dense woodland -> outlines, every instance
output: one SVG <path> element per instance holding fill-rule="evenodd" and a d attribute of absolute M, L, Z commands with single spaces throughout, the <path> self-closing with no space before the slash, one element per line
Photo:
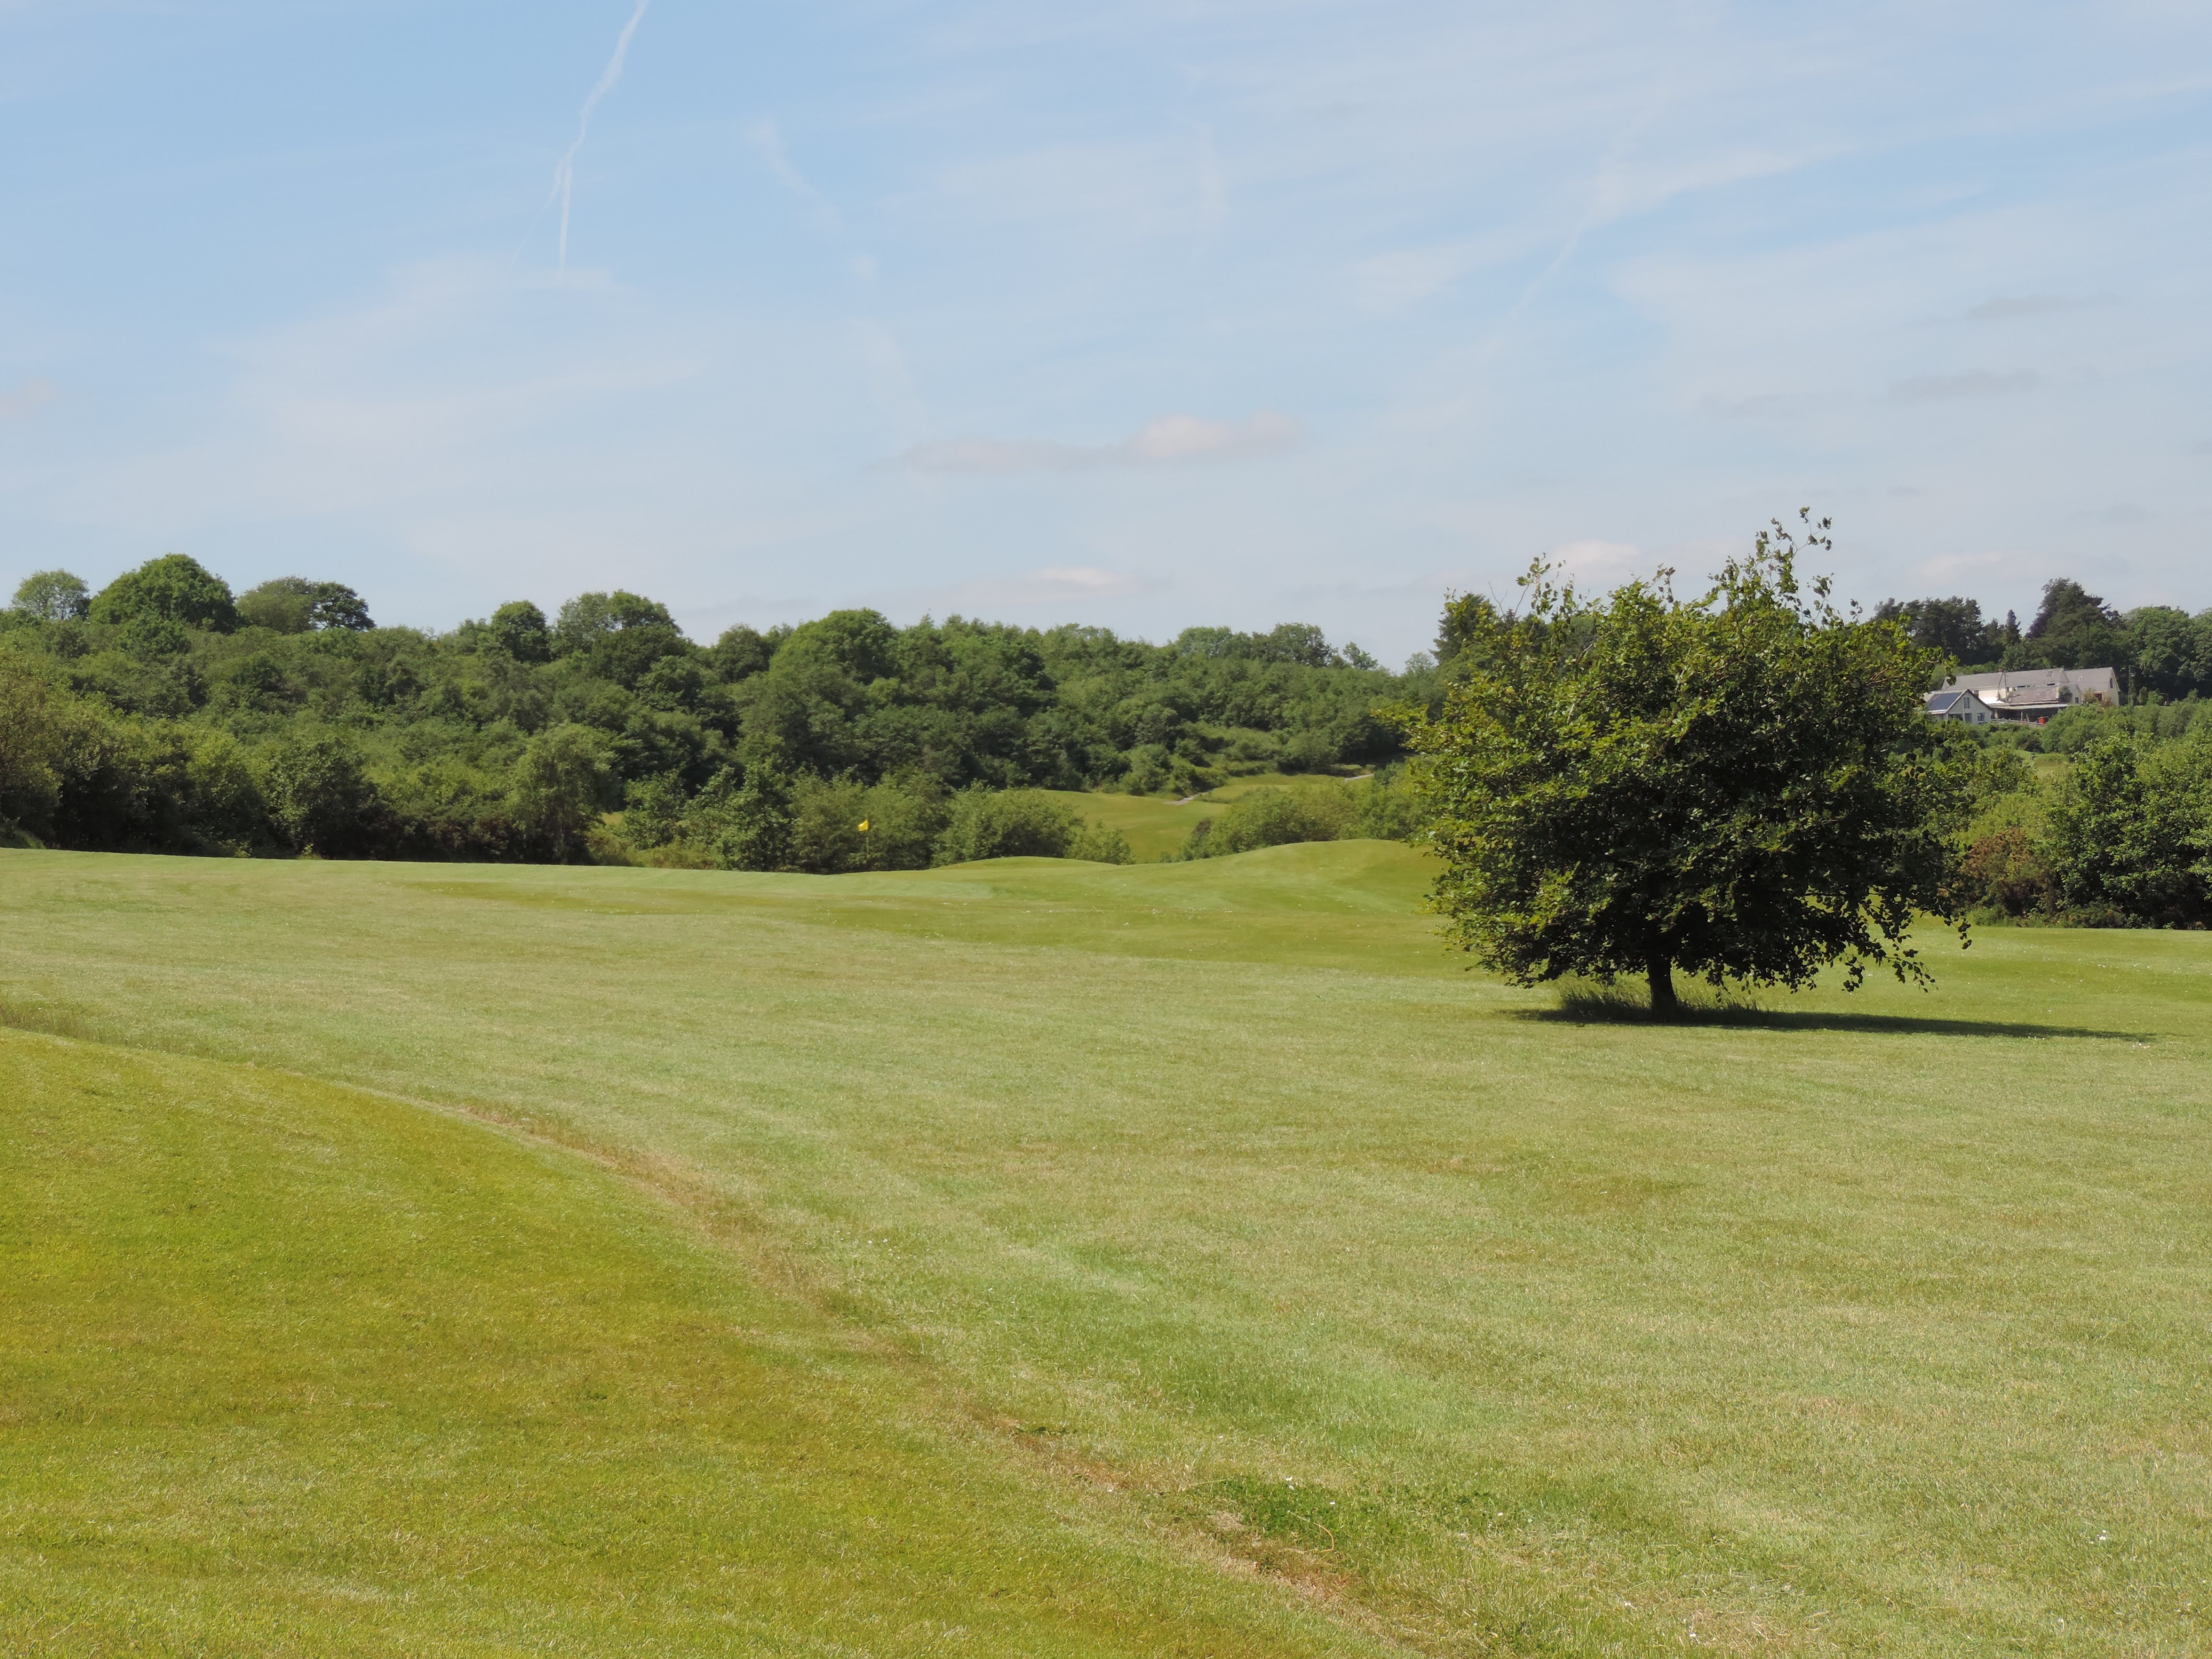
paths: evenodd
<path fill-rule="evenodd" d="M 0 840 L 75 848 L 290 856 L 647 862 L 817 872 L 906 867 L 1013 853 L 1126 860 L 1127 845 L 1036 791 L 1103 789 L 1183 796 L 1254 773 L 1400 770 L 1399 708 L 1435 710 L 1484 649 L 1467 601 L 1448 608 L 1436 647 L 1395 674 L 1308 624 L 1252 635 L 1200 627 L 1158 646 L 1080 626 L 1032 630 L 955 617 L 898 628 L 872 611 L 842 611 L 795 628 L 732 628 L 708 646 L 687 639 L 662 605 L 623 591 L 577 596 L 551 617 L 520 601 L 442 634 L 376 625 L 362 596 L 338 584 L 285 578 L 240 594 L 187 556 L 167 555 L 94 592 L 64 571 L 34 574 L 0 617 Z M 1960 879 L 1983 918 L 2199 927 L 2212 923 L 2212 616 L 2154 605 L 2119 614 L 2075 582 L 2059 580 L 2025 629 L 1962 598 L 1887 602 L 1875 611 L 1930 653 L 1931 669 L 2110 665 L 2120 672 L 2128 706 L 2069 709 L 2043 727 L 1944 732 L 1940 741 L 1975 750 L 1979 805 L 1960 845 Z M 1263 793 L 1204 823 L 1185 854 L 1201 857 L 1290 840 L 1419 832 L 1410 793 L 1370 786 L 1334 795 Z"/>
<path fill-rule="evenodd" d="M 1241 773 L 1370 768 L 1394 758 L 1398 739 L 1376 708 L 1428 691 L 1433 667 L 1386 673 L 1354 645 L 1333 649 L 1317 627 L 1289 623 L 1263 635 L 1200 627 L 1158 646 L 1077 625 L 1036 631 L 953 617 L 899 629 L 872 611 L 842 611 L 795 628 L 732 628 L 709 646 L 688 640 L 661 604 L 623 592 L 581 594 L 550 617 L 522 601 L 441 634 L 375 624 L 362 597 L 337 584 L 283 578 L 240 595 L 191 558 L 172 554 L 125 574 L 96 594 L 64 571 L 32 576 L 0 626 L 0 815 L 18 836 L 67 848 L 427 859 L 562 860 L 651 854 L 739 868 L 907 867 L 953 853 L 1073 850 L 1082 832 L 1063 811 L 980 797 L 1022 788 L 1194 793 Z"/>

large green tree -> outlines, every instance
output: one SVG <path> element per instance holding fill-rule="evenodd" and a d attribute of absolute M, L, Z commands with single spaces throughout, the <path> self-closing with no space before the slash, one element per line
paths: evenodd
<path fill-rule="evenodd" d="M 86 583 L 68 571 L 57 569 L 36 572 L 25 579 L 15 590 L 13 608 L 19 614 L 40 622 L 61 622 L 83 619 L 88 612 L 89 604 Z"/>
<path fill-rule="evenodd" d="M 242 623 L 289 635 L 336 629 L 364 632 L 374 628 L 365 602 L 355 590 L 339 583 L 288 576 L 268 581 L 237 598 L 236 609 Z"/>
<path fill-rule="evenodd" d="M 1666 574 L 1589 601 L 1540 563 L 1524 581 L 1525 611 L 1502 617 L 1480 599 L 1460 599 L 1446 628 L 1466 667 L 1438 714 L 1405 717 L 1433 820 L 1429 839 L 1445 865 L 1432 898 L 1458 943 L 1516 983 L 1535 983 L 1571 975 L 1644 976 L 1656 1012 L 1676 1008 L 1675 971 L 1797 988 L 1839 959 L 1855 988 L 1870 963 L 1922 982 L 1928 976 L 1907 937 L 1917 911 L 1954 918 L 1954 830 L 1964 812 L 1966 778 L 1944 758 L 1920 700 L 1944 666 L 1942 653 L 1916 646 L 1896 622 L 1863 620 L 1834 609 L 1826 579 L 1800 586 L 1797 537 L 1778 521 L 1699 599 L 1679 600 Z M 1826 524 L 1806 518 L 1807 547 L 1827 550 Z"/>
<path fill-rule="evenodd" d="M 2117 666 L 2125 672 L 2130 665 L 2127 639 L 2123 618 L 2100 599 L 2071 579 L 2056 579 L 2045 584 L 2039 611 L 2027 629 L 2021 653 L 2025 661 L 2069 668 Z"/>
<path fill-rule="evenodd" d="M 155 558 L 117 578 L 89 602 L 91 620 L 102 623 L 168 623 L 222 633 L 234 631 L 240 623 L 229 586 L 188 556 L 172 554 Z"/>

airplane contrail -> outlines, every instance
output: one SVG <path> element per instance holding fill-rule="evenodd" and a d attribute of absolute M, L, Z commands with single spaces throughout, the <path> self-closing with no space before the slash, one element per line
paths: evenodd
<path fill-rule="evenodd" d="M 584 101 L 580 115 L 578 134 L 556 166 L 550 203 L 556 199 L 560 203 L 559 271 L 565 276 L 575 159 L 585 143 L 594 108 L 620 80 L 631 42 L 652 0 L 638 0 L 634 11 L 623 29 L 608 64 Z"/>

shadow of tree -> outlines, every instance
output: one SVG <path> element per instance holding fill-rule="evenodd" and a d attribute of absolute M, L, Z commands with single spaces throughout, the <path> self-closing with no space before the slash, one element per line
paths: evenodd
<path fill-rule="evenodd" d="M 1672 1018 L 1656 1018 L 1646 1006 L 1624 998 L 1574 997 L 1553 1008 L 1528 1008 L 1514 1011 L 1515 1018 L 1546 1023 L 1624 1024 L 1677 1028 L 1711 1027 L 1810 1031 L 1847 1031 L 1871 1035 L 1923 1035 L 2023 1040 L 2078 1039 L 2148 1043 L 2157 1040 L 2155 1034 L 2081 1026 L 1823 1010 L 1773 1010 L 1751 1006 L 1686 1006 Z"/>

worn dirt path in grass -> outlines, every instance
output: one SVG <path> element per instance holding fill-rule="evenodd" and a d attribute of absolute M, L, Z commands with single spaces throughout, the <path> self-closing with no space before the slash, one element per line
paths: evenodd
<path fill-rule="evenodd" d="M 1219 1570 L 1085 1483 L 1049 1480 L 988 1425 L 945 1412 L 910 1358 L 796 1298 L 744 1218 L 635 1160 L 622 1170 L 446 1112 L 277 1072 L 0 1030 L 0 1185 L 10 1196 L 0 1245 L 0 1648 L 11 1654 L 651 1653 L 1347 1656 L 1385 1650 L 1267 1584 Z"/>

